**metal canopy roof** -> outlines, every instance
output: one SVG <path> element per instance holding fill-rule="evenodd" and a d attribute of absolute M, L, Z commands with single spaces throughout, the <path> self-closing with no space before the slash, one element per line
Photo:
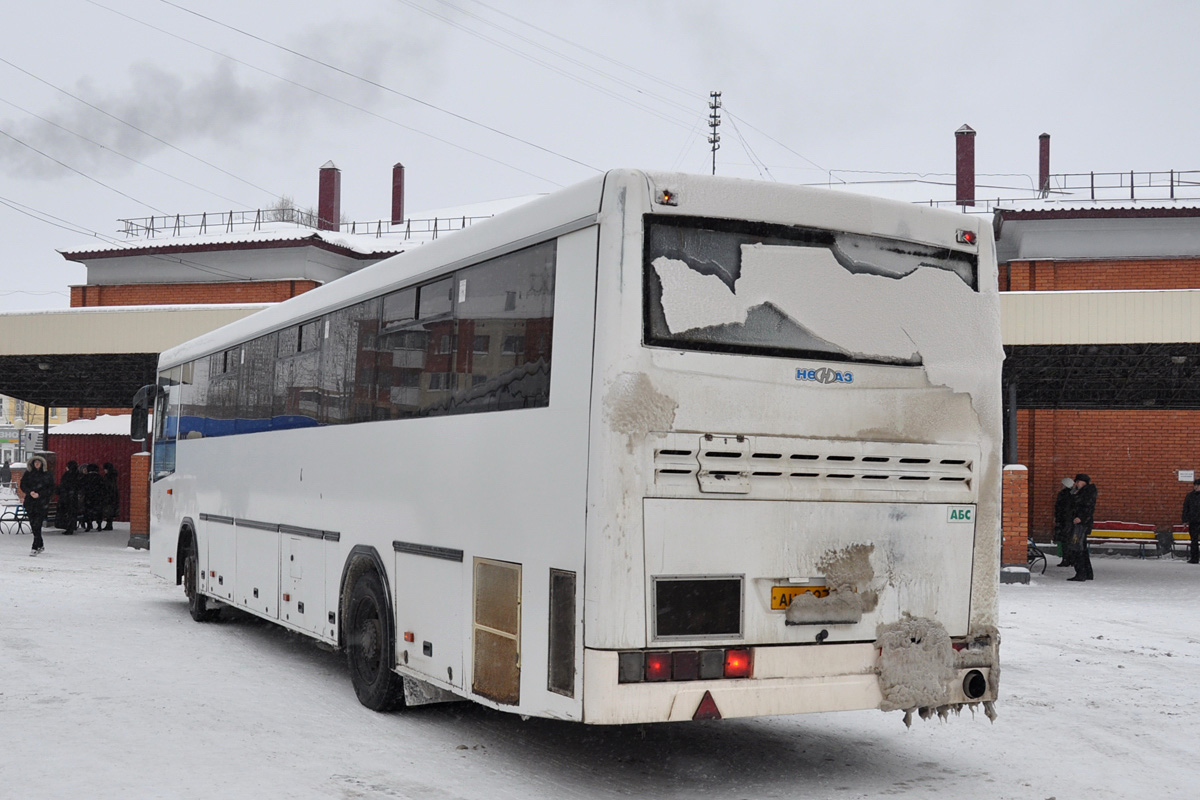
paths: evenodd
<path fill-rule="evenodd" d="M 159 352 L 263 309 L 267 304 L 244 304 L 236 305 L 146 306 L 85 308 L 37 312 L 0 313 L 0 393 L 37 405 L 54 407 L 129 408 L 138 388 L 154 381 Z"/>
<path fill-rule="evenodd" d="M 126 408 L 131 406 L 134 393 L 142 386 L 154 382 L 158 353 L 94 354 L 0 356 L 0 394 L 18 398 L 32 404 L 49 407 Z"/>
<path fill-rule="evenodd" d="M 1004 385 L 1016 382 L 1017 408 L 1200 409 L 1200 343 L 1144 344 L 1005 346 Z"/>

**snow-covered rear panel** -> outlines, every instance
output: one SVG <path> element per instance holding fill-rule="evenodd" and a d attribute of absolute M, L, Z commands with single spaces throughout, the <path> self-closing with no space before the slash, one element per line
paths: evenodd
<path fill-rule="evenodd" d="M 958 352 L 978 339 L 959 335 L 950 321 L 962 317 L 964 308 L 983 313 L 990 303 L 978 294 L 977 255 L 973 252 L 850 233 L 779 226 L 748 226 L 713 220 L 672 219 L 667 223 L 651 219 L 647 225 L 648 344 L 752 355 L 818 358 L 826 360 L 910 365 L 958 362 Z"/>

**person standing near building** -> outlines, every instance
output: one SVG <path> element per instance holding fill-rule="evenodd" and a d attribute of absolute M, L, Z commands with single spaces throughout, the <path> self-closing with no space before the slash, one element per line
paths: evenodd
<path fill-rule="evenodd" d="M 45 459 L 36 455 L 28 461 L 27 468 L 20 481 L 20 488 L 24 495 L 24 504 L 34 537 L 32 545 L 31 556 L 35 556 L 44 551 L 44 544 L 42 536 L 42 528 L 55 487 L 54 479 L 48 471 Z"/>
<path fill-rule="evenodd" d="M 59 500 L 56 515 L 56 526 L 62 529 L 65 535 L 70 535 L 74 533 L 78 525 L 79 505 L 79 485 L 81 477 L 76 460 L 71 460 L 60 479 L 58 488 Z"/>
<path fill-rule="evenodd" d="M 113 522 L 119 510 L 120 496 L 117 471 L 111 462 L 106 462 L 103 466 L 103 474 L 106 490 L 102 515 L 105 525 L 98 529 L 109 531 L 113 530 Z"/>
<path fill-rule="evenodd" d="M 1195 564 L 1200 563 L 1200 478 L 1196 478 L 1193 482 L 1193 490 L 1187 494 L 1183 505 L 1182 516 L 1182 521 L 1188 524 L 1189 530 L 1190 546 L 1188 563 Z"/>
<path fill-rule="evenodd" d="M 10 462 L 8 459 L 4 459 L 1 467 L 0 465 L 0 486 L 6 486 L 12 482 L 12 474 Z"/>
<path fill-rule="evenodd" d="M 1070 478 L 1062 478 L 1062 488 L 1057 494 L 1054 513 L 1055 518 L 1053 539 L 1058 546 L 1060 558 L 1059 567 L 1071 566 L 1071 555 L 1070 544 L 1073 528 L 1073 508 L 1075 488 L 1075 482 Z"/>
<path fill-rule="evenodd" d="M 1072 538 L 1073 564 L 1077 573 L 1067 580 L 1074 581 L 1086 581 L 1094 578 L 1087 541 L 1092 529 L 1098 490 L 1087 474 L 1080 473 L 1075 476 L 1075 490 L 1073 508 L 1073 533 Z"/>
<path fill-rule="evenodd" d="M 81 521 L 84 531 L 91 531 L 94 522 L 96 530 L 100 530 L 104 503 L 107 490 L 104 478 L 100 475 L 99 467 L 93 463 L 85 466 L 79 485 L 82 498 L 82 510 Z"/>

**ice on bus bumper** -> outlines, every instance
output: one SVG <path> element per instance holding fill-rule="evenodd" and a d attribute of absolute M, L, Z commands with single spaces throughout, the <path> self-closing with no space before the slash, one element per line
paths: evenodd
<path fill-rule="evenodd" d="M 908 618 L 892 625 L 880 626 L 880 638 L 874 642 L 796 646 L 790 645 L 727 648 L 683 648 L 671 650 L 584 651 L 585 700 L 584 721 L 595 724 L 621 724 L 869 709 L 904 712 L 905 725 L 916 715 L 925 720 L 981 706 L 988 718 L 993 718 L 999 673 L 997 657 L 998 637 L 993 629 L 953 639 L 934 621 Z"/>

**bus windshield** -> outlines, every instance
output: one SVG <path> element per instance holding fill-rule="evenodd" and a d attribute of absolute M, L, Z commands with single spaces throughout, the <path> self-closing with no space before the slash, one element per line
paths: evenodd
<path fill-rule="evenodd" d="M 939 305 L 978 296 L 976 254 L 881 237 L 809 228 L 719 220 L 672 217 L 646 220 L 645 272 L 646 288 L 646 343 L 653 346 L 782 357 L 909 365 L 923 364 L 919 326 L 896 309 L 901 296 L 918 300 L 922 313 L 935 313 Z"/>

